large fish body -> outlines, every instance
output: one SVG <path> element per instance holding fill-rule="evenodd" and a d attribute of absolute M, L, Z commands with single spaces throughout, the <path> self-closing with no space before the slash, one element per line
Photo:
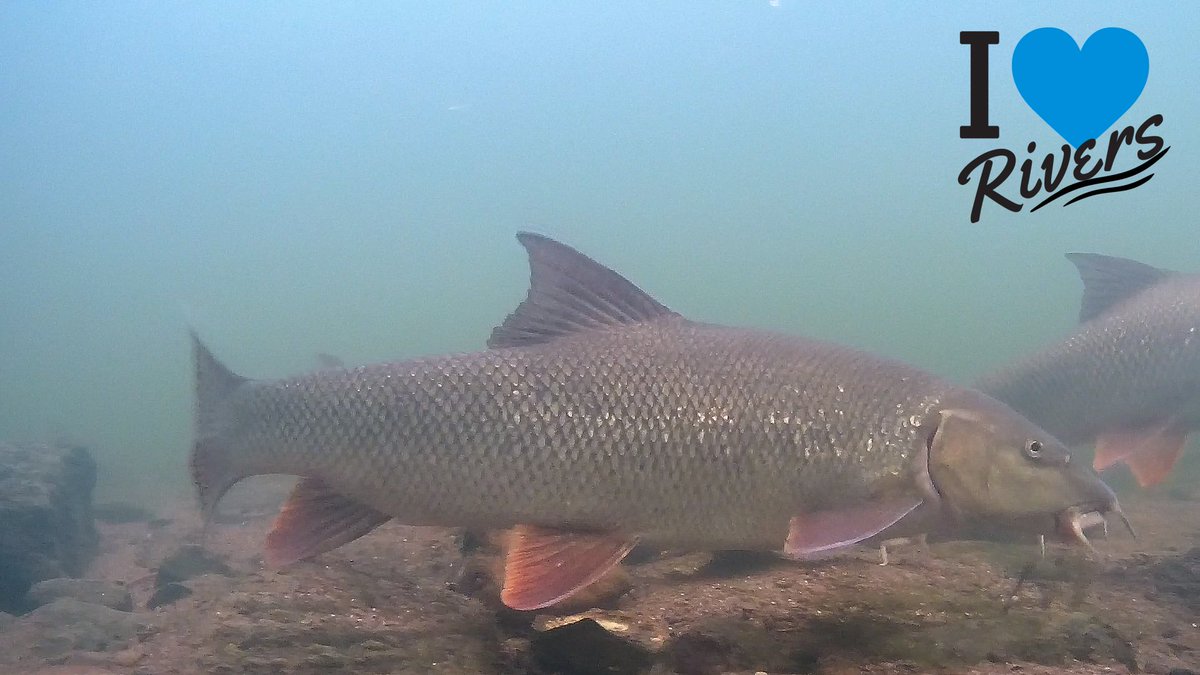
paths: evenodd
<path fill-rule="evenodd" d="M 278 381 L 249 383 L 234 394 L 233 407 L 247 413 L 228 434 L 230 455 L 244 458 L 241 470 L 255 473 L 287 467 L 291 473 L 321 477 L 334 490 L 415 524 L 464 524 L 498 528 L 523 523 L 636 533 L 647 541 L 667 545 L 781 548 L 792 515 L 872 497 L 878 491 L 917 485 L 910 477 L 941 407 L 968 396 L 918 371 L 833 346 L 666 317 L 621 330 L 561 338 L 543 347 L 501 348 L 476 353 L 332 371 Z"/>
<path fill-rule="evenodd" d="M 997 401 L 902 364 L 836 345 L 784 335 L 697 323 L 672 312 L 615 273 L 568 247 L 536 235 L 521 235 L 531 259 L 531 288 L 527 299 L 493 334 L 487 351 L 310 373 L 280 380 L 247 380 L 228 371 L 196 340 L 198 410 L 192 469 L 206 515 L 229 486 L 247 474 L 290 473 L 304 476 L 268 540 L 268 558 L 281 563 L 331 549 L 393 516 L 404 523 L 520 529 L 508 559 L 505 602 L 523 608 L 548 605 L 604 572 L 638 541 L 677 547 L 778 550 L 800 556 L 848 544 L 877 533 L 922 504 L 969 518 L 1011 514 L 1073 518 L 1084 512 L 1114 510 L 1116 500 L 1090 469 L 1071 464 L 1065 447 Z"/>
<path fill-rule="evenodd" d="M 990 375 L 978 383 L 979 388 L 1004 401 L 1067 444 L 1095 444 L 1097 470 L 1125 461 L 1143 486 L 1161 482 L 1183 450 L 1187 435 L 1200 427 L 1200 275 L 1169 272 L 1126 259 L 1090 254 L 1071 254 L 1085 285 L 1079 327 L 1065 338 L 1015 364 Z"/>

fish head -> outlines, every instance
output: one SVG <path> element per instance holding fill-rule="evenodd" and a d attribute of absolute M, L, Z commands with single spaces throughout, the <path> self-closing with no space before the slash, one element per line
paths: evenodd
<path fill-rule="evenodd" d="M 1003 404 L 982 396 L 978 402 L 943 409 L 928 444 L 929 479 L 943 506 L 956 522 L 995 530 L 1046 535 L 1090 546 L 1082 530 L 1101 522 L 1111 512 L 1124 519 L 1115 495 L 1086 461 L 1076 460 L 1064 444 Z"/>

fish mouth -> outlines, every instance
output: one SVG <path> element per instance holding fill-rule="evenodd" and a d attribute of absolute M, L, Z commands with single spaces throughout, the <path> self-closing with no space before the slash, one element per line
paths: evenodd
<path fill-rule="evenodd" d="M 1133 537 L 1136 538 L 1136 533 L 1128 518 L 1119 505 L 1115 497 L 1104 503 L 1081 504 L 1069 507 L 1056 515 L 1057 532 L 1067 541 L 1085 546 L 1089 551 L 1096 552 L 1084 531 L 1101 526 L 1106 537 L 1108 516 L 1113 515 L 1119 519 Z"/>

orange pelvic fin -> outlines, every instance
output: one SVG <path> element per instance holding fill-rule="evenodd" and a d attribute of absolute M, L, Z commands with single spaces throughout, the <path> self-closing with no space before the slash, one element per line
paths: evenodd
<path fill-rule="evenodd" d="M 634 547 L 636 540 L 621 535 L 602 533 L 582 533 L 520 524 L 512 530 L 505 562 L 504 581 L 500 599 L 509 607 L 519 610 L 534 610 L 555 604 L 594 582 L 618 564 Z"/>

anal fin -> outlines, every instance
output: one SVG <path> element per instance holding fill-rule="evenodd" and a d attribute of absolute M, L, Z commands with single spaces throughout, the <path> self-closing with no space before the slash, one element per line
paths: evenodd
<path fill-rule="evenodd" d="M 360 537 L 388 520 L 390 516 L 335 492 L 318 478 L 303 478 L 289 495 L 266 538 L 265 561 L 269 566 L 278 567 L 331 550 Z"/>
<path fill-rule="evenodd" d="M 583 533 L 519 524 L 512 530 L 505 560 L 504 581 L 500 599 L 508 606 L 518 610 L 531 610 L 543 608 L 557 603 L 599 579 L 621 561 L 636 546 L 636 539 L 610 533 Z"/>
<path fill-rule="evenodd" d="M 791 558 L 804 558 L 854 544 L 875 535 L 892 526 L 920 506 L 923 500 L 913 497 L 899 498 L 873 501 L 843 509 L 816 511 L 795 516 L 791 519 L 783 553 Z"/>
<path fill-rule="evenodd" d="M 1097 470 L 1103 470 L 1118 462 L 1127 464 L 1141 488 L 1159 484 L 1167 477 L 1184 450 L 1187 430 L 1171 421 L 1166 421 L 1160 424 L 1138 430 L 1106 432 L 1097 438 L 1094 466 Z"/>

